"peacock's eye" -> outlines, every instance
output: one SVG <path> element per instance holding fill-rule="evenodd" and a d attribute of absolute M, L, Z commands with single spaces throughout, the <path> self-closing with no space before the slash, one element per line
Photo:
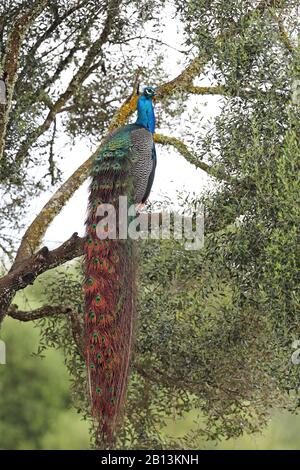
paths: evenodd
<path fill-rule="evenodd" d="M 154 88 L 150 87 L 146 87 L 145 90 L 144 89 L 146 95 L 154 96 L 155 95 L 155 91 Z"/>

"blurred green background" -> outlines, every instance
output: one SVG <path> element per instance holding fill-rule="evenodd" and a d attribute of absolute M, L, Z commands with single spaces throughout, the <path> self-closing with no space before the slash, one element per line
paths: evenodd
<path fill-rule="evenodd" d="M 88 426 L 72 408 L 68 390 L 68 376 L 64 366 L 62 354 L 58 351 L 54 350 L 47 351 L 43 359 L 34 355 L 37 350 L 39 339 L 39 329 L 32 323 L 23 323 L 11 319 L 7 319 L 1 332 L 1 339 L 5 341 L 7 350 L 7 364 L 0 367 L 0 449 L 84 449 L 89 448 Z M 300 416 L 275 412 L 271 421 L 266 429 L 260 434 L 224 441 L 220 443 L 204 442 L 199 442 L 199 449 L 300 449 Z M 169 421 L 166 432 L 174 436 L 180 436 L 193 427 L 193 422 L 196 416 L 191 413 L 185 419 L 175 422 Z M 37 291 L 30 288 L 26 290 L 26 297 L 21 293 L 17 300 L 18 305 L 29 309 L 39 306 Z"/>

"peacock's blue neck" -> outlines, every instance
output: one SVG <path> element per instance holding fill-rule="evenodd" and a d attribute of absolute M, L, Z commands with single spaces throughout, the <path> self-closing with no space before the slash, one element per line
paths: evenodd
<path fill-rule="evenodd" d="M 137 110 L 137 114 L 138 112 L 137 119 L 135 123 L 135 124 L 140 125 L 144 127 L 150 131 L 152 133 L 154 133 L 155 129 L 155 117 L 153 104 L 151 98 L 144 95 L 143 95 L 138 99 Z"/>

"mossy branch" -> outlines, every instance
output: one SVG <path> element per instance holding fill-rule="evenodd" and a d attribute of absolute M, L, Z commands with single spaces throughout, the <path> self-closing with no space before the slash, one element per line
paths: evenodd
<path fill-rule="evenodd" d="M 172 146 L 190 163 L 198 168 L 202 169 L 204 171 L 209 174 L 211 174 L 212 170 L 210 166 L 204 162 L 200 160 L 189 150 L 187 146 L 183 141 L 178 138 L 170 136 L 166 136 L 161 134 L 155 134 L 154 137 L 155 142 L 162 145 L 168 145 Z"/>
<path fill-rule="evenodd" d="M 294 53 L 296 49 L 292 43 L 288 34 L 284 26 L 284 24 L 282 20 L 273 12 L 271 12 L 271 16 L 274 18 L 278 25 L 279 35 L 281 40 L 285 47 L 289 52 L 293 54 Z"/>
<path fill-rule="evenodd" d="M 1 67 L 2 70 L 5 75 L 6 89 L 7 96 L 6 97 L 6 105 L 0 105 L 0 158 L 3 157 L 8 122 L 11 109 L 19 62 L 19 54 L 26 32 L 34 20 L 42 13 L 48 2 L 48 0 L 38 0 L 32 3 L 30 8 L 26 10 L 24 14 L 15 22 L 14 26 L 9 34 L 5 48 L 5 53 Z"/>
<path fill-rule="evenodd" d="M 155 134 L 154 139 L 158 144 L 167 145 L 173 146 L 187 161 L 196 167 L 204 171 L 211 176 L 221 180 L 229 180 L 228 176 L 218 170 L 215 169 L 206 163 L 199 159 L 196 155 L 192 153 L 184 142 L 178 138 L 170 136 L 166 136 L 161 134 Z"/>

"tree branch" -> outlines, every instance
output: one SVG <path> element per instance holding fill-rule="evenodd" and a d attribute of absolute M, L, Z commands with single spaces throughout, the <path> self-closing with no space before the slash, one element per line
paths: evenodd
<path fill-rule="evenodd" d="M 72 308 L 67 306 L 59 305 L 55 305 L 53 306 L 49 305 L 41 307 L 32 311 L 22 311 L 18 310 L 18 305 L 12 304 L 8 311 L 8 316 L 20 321 L 25 322 L 32 321 L 43 318 L 48 317 L 55 315 L 63 315 L 72 313 Z"/>
<path fill-rule="evenodd" d="M 31 24 L 43 11 L 49 0 L 36 0 L 28 11 L 22 15 L 19 19 L 17 19 L 13 28 L 8 37 L 3 62 L 3 72 L 6 77 L 5 83 L 6 81 L 7 102 L 5 106 L 0 105 L 0 158 L 2 158 L 4 153 L 6 132 L 11 108 L 19 60 L 19 52 L 27 30 Z"/>
<path fill-rule="evenodd" d="M 19 263 L 14 263 L 9 273 L 0 279 L 0 324 L 8 308 L 15 294 L 18 290 L 23 289 L 27 286 L 33 284 L 34 281 L 39 275 L 48 270 L 56 267 L 83 254 L 83 239 L 79 237 L 77 233 L 74 233 L 67 241 L 57 248 L 51 251 L 46 247 L 44 247 L 35 254 L 32 255 L 25 260 Z"/>
<path fill-rule="evenodd" d="M 69 239 L 57 248 L 51 251 L 45 246 L 35 254 L 31 254 L 25 259 L 19 262 L 15 261 L 9 273 L 0 279 L 0 324 L 9 306 L 12 299 L 17 291 L 23 289 L 29 285 L 33 284 L 36 278 L 41 274 L 66 262 L 83 255 L 84 238 L 79 237 L 75 232 Z M 158 214 L 159 225 L 162 224 L 163 218 L 162 214 Z M 151 229 L 151 219 L 148 218 L 149 230 Z M 144 215 L 148 217 L 149 214 Z"/>
<path fill-rule="evenodd" d="M 50 97 L 46 91 L 48 89 L 59 79 L 61 75 L 67 68 L 71 64 L 74 57 L 79 48 L 80 41 L 86 36 L 87 32 L 87 28 L 82 28 L 80 33 L 75 41 L 75 45 L 71 48 L 66 56 L 62 56 L 53 74 L 46 79 L 41 85 L 38 90 L 34 90 L 29 97 L 26 102 L 27 107 L 31 105 L 40 101 L 44 102 L 48 106 L 49 110 L 52 110 L 54 105 Z M 13 114 L 22 112 L 22 104 L 16 103 Z M 22 81 L 21 83 L 18 76 L 18 81 L 16 87 L 17 91 L 22 93 Z M 65 108 L 62 108 L 57 114 L 61 112 Z M 82 53 L 85 48 L 81 48 Z M 83 5 L 84 3 L 80 4 Z"/>
<path fill-rule="evenodd" d="M 188 148 L 185 143 L 178 138 L 164 135 L 160 134 L 155 134 L 154 137 L 155 142 L 164 145 L 170 145 L 176 148 L 176 149 L 188 162 L 201 169 L 207 173 L 211 175 L 213 174 L 213 169 L 209 165 L 202 161 L 197 158 Z"/>
<path fill-rule="evenodd" d="M 81 324 L 78 317 L 73 310 L 71 306 L 59 305 L 46 305 L 36 309 L 32 311 L 24 311 L 18 310 L 18 306 L 16 304 L 12 304 L 7 311 L 7 315 L 12 318 L 23 322 L 27 322 L 59 315 L 67 315 L 70 321 L 73 339 L 78 351 L 78 353 L 84 357 L 84 351 L 82 335 L 82 329 Z"/>
<path fill-rule="evenodd" d="M 76 11 L 80 9 L 86 4 L 88 0 L 83 0 L 82 2 L 78 3 L 74 6 L 68 10 L 60 17 L 56 17 L 54 21 L 48 29 L 40 36 L 27 55 L 27 60 L 25 65 L 21 71 L 16 82 L 21 83 L 28 72 L 29 71 L 31 59 L 35 56 L 39 48 L 44 41 L 51 37 L 51 34 L 70 16 Z"/>
<path fill-rule="evenodd" d="M 0 310 L 1 308 L 1 297 L 5 296 L 5 293 L 11 291 L 15 292 L 32 284 L 39 275 L 48 270 L 64 264 L 64 263 L 82 255 L 83 253 L 84 238 L 79 237 L 77 233 L 74 233 L 70 238 L 57 248 L 51 251 L 45 246 L 39 250 L 36 254 L 32 254 L 25 259 L 19 262 L 15 261 L 9 273 L 1 278 L 0 279 Z M 162 214 L 155 214 L 158 215 L 159 224 L 161 225 L 163 220 Z M 151 227 L 151 220 L 148 219 L 149 225 L 149 231 Z M 149 215 L 147 212 L 145 216 Z"/>
<path fill-rule="evenodd" d="M 280 37 L 282 42 L 288 51 L 293 54 L 295 51 L 294 45 L 292 43 L 286 30 L 285 29 L 283 22 L 274 12 L 271 12 L 271 16 L 274 18 L 278 25 L 279 35 Z"/>
<path fill-rule="evenodd" d="M 209 87 L 203 86 L 197 86 L 191 85 L 186 87 L 186 91 L 188 91 L 188 93 L 201 95 L 205 95 L 209 94 L 210 95 L 226 95 L 226 88 L 222 86 L 207 86 Z"/>

